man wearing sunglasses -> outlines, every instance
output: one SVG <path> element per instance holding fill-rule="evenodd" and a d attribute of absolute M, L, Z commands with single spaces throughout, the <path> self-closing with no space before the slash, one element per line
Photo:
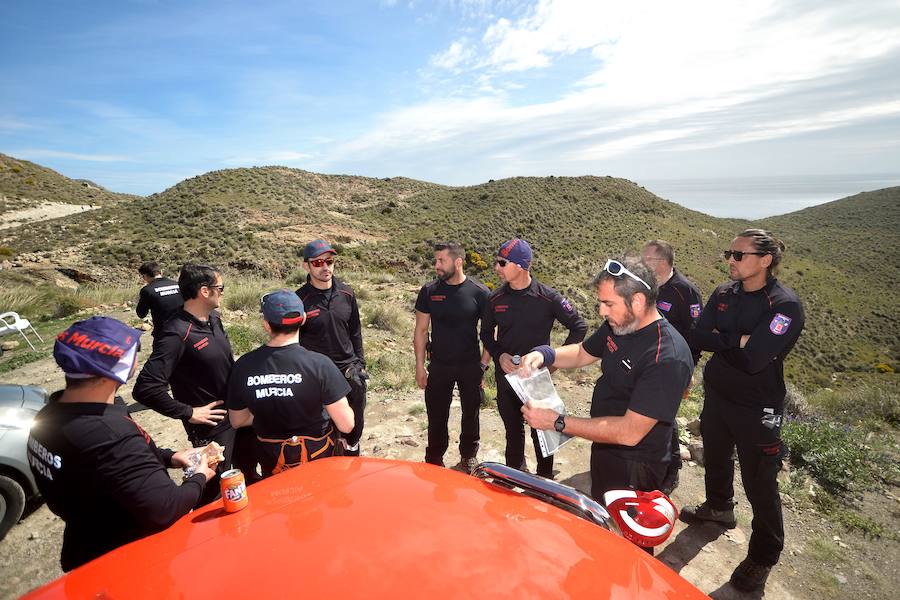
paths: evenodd
<path fill-rule="evenodd" d="M 659 239 L 647 242 L 641 250 L 642 261 L 654 271 L 658 286 L 658 294 L 656 305 L 658 312 L 667 319 L 690 345 L 691 331 L 695 328 L 700 316 L 703 302 L 698 287 L 678 271 L 674 266 L 674 248 L 667 242 Z M 669 469 L 661 491 L 670 495 L 677 486 L 681 464 L 678 428 L 676 424 L 672 433 L 672 458 L 669 463 Z M 695 366 L 700 358 L 700 351 L 692 348 L 692 356 Z M 685 391 L 685 398 L 689 390 L 689 386 Z"/>
<path fill-rule="evenodd" d="M 251 471 L 244 459 L 252 455 L 252 437 L 247 438 L 244 449 L 235 450 L 235 432 L 226 418 L 224 404 L 227 382 L 234 360 L 231 346 L 218 312 L 225 288 L 221 272 L 213 266 L 188 263 L 182 267 L 178 283 L 184 302 L 182 309 L 166 321 L 154 343 L 152 354 L 142 368 L 132 392 L 136 401 L 166 416 L 182 420 L 188 439 L 194 447 L 203 447 L 213 440 L 225 448 L 225 460 L 220 464 L 219 473 L 232 467 L 233 455 L 249 480 L 253 480 L 254 464 Z M 217 479 L 205 488 L 201 505 L 217 497 L 219 488 Z"/>
<path fill-rule="evenodd" d="M 334 277 L 337 253 L 327 241 L 318 239 L 307 244 L 303 249 L 304 268 L 308 273 L 307 282 L 295 292 L 306 307 L 306 320 L 301 328 L 300 345 L 309 350 L 323 354 L 331 359 L 346 378 L 351 388 L 347 397 L 354 414 L 354 426 L 351 432 L 341 434 L 341 442 L 344 447 L 342 454 L 356 456 L 360 454 L 360 441 L 364 425 L 364 415 L 366 404 L 366 382 L 369 376 L 366 371 L 359 313 L 356 296 L 352 288 Z"/>
<path fill-rule="evenodd" d="M 769 232 L 759 229 L 748 229 L 735 238 L 724 255 L 728 263 L 731 282 L 720 285 L 709 298 L 693 337 L 697 349 L 714 352 L 704 369 L 705 400 L 701 417 L 701 430 L 704 446 L 706 501 L 697 506 L 684 508 L 680 516 L 687 522 L 714 522 L 731 529 L 736 525 L 733 497 L 734 464 L 731 456 L 736 446 L 744 488 L 753 512 L 752 531 L 747 558 L 735 569 L 731 579 L 732 585 L 742 591 L 755 591 L 763 588 L 772 566 L 778 563 L 784 543 L 783 520 L 777 478 L 782 465 L 781 422 L 786 392 L 782 362 L 798 340 L 805 321 L 804 309 L 796 294 L 777 280 L 775 276 L 786 246 Z"/>
<path fill-rule="evenodd" d="M 497 390 L 497 404 L 506 432 L 505 464 L 518 469 L 526 470 L 524 421 L 520 410 L 522 403 L 512 389 L 504 375 L 518 370 L 520 357 L 536 346 L 549 343 L 554 322 L 558 321 L 569 330 L 565 344 L 574 344 L 581 341 L 587 332 L 587 325 L 570 302 L 555 290 L 541 283 L 530 274 L 533 252 L 527 241 L 515 237 L 501 245 L 495 258 L 495 271 L 503 284 L 491 294 L 482 317 L 481 339 L 485 348 L 494 359 Z M 553 456 L 543 458 L 536 432 L 532 430 L 532 437 L 537 463 L 537 474 L 549 479 L 553 478 Z"/>
<path fill-rule="evenodd" d="M 557 368 L 579 368 L 601 360 L 602 373 L 594 388 L 589 418 L 559 415 L 554 410 L 524 406 L 521 411 L 534 429 L 554 430 L 593 441 L 591 459 L 592 496 L 602 503 L 605 492 L 613 489 L 658 490 L 662 487 L 671 457 L 671 433 L 684 390 L 690 382 L 693 363 L 687 342 L 656 309 L 657 289 L 655 278 L 649 267 L 636 259 L 609 260 L 594 280 L 599 302 L 599 314 L 606 319 L 599 329 L 581 344 L 570 344 L 555 350 L 546 345 L 536 348 L 521 359 L 524 374 L 543 366 Z"/>
<path fill-rule="evenodd" d="M 482 394 L 481 386 L 483 374 L 489 364 L 489 354 L 480 350 L 477 326 L 490 293 L 486 286 L 465 275 L 464 270 L 465 251 L 458 243 L 448 242 L 434 245 L 436 279 L 421 288 L 415 306 L 414 348 L 416 360 L 416 383 L 424 391 L 428 423 L 428 443 L 425 454 L 425 462 L 443 466 L 443 457 L 449 445 L 448 423 L 454 385 L 459 391 L 461 410 L 461 428 L 459 442 L 460 462 L 456 469 L 471 473 L 476 467 L 480 436 L 479 412 Z M 429 343 L 429 327 L 432 337 Z"/>

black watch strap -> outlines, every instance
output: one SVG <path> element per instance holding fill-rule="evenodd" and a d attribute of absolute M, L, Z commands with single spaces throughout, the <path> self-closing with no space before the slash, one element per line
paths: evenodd
<path fill-rule="evenodd" d="M 562 433 L 565 428 L 565 415 L 560 414 L 557 418 L 554 423 L 554 427 L 556 431 Z"/>

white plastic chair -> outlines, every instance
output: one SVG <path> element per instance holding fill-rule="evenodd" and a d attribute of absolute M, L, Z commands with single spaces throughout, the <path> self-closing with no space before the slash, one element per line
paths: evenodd
<path fill-rule="evenodd" d="M 0 315 L 0 337 L 17 331 L 25 340 L 32 349 L 36 351 L 35 347 L 24 332 L 29 329 L 43 344 L 44 341 L 28 320 L 21 318 L 16 312 L 7 312 Z"/>

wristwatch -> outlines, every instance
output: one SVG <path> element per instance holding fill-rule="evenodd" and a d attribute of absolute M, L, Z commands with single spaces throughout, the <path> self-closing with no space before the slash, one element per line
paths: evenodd
<path fill-rule="evenodd" d="M 560 414 L 557 418 L 554 423 L 554 429 L 558 432 L 562 433 L 565 428 L 565 415 Z"/>
<path fill-rule="evenodd" d="M 520 365 L 521 361 L 521 356 L 517 354 L 511 357 L 511 360 L 512 364 L 517 366 Z"/>

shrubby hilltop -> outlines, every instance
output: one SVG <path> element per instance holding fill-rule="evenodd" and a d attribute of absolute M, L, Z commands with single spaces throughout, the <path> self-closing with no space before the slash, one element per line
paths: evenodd
<path fill-rule="evenodd" d="M 810 322 L 789 365 L 791 379 L 802 385 L 825 385 L 835 377 L 866 375 L 896 368 L 900 351 L 897 330 L 885 301 L 896 291 L 900 272 L 900 187 L 868 193 L 759 222 L 715 218 L 661 199 L 634 182 L 609 176 L 514 178 L 465 187 L 450 187 L 404 178 L 377 179 L 342 175 L 324 175 L 282 167 L 263 167 L 216 171 L 197 176 L 149 197 L 121 197 L 97 210 L 0 231 L 0 247 L 7 247 L 22 268 L 38 262 L 88 273 L 92 279 L 109 283 L 133 281 L 135 267 L 144 260 L 160 260 L 171 273 L 189 259 L 221 264 L 232 276 L 242 273 L 284 278 L 299 267 L 298 252 L 308 240 L 322 236 L 339 245 L 344 270 L 386 271 L 414 283 L 431 278 L 431 242 L 456 238 L 470 250 L 467 270 L 490 285 L 498 283 L 489 264 L 498 245 L 513 235 L 524 236 L 535 246 L 535 275 L 569 295 L 584 314 L 595 317 L 595 300 L 587 284 L 608 256 L 639 248 L 644 241 L 658 237 L 671 241 L 677 249 L 677 266 L 707 294 L 728 276 L 721 254 L 736 233 L 748 226 L 767 226 L 786 241 L 789 251 L 780 277 L 806 301 Z M 0 193 L 5 193 L 10 177 L 1 172 Z"/>

